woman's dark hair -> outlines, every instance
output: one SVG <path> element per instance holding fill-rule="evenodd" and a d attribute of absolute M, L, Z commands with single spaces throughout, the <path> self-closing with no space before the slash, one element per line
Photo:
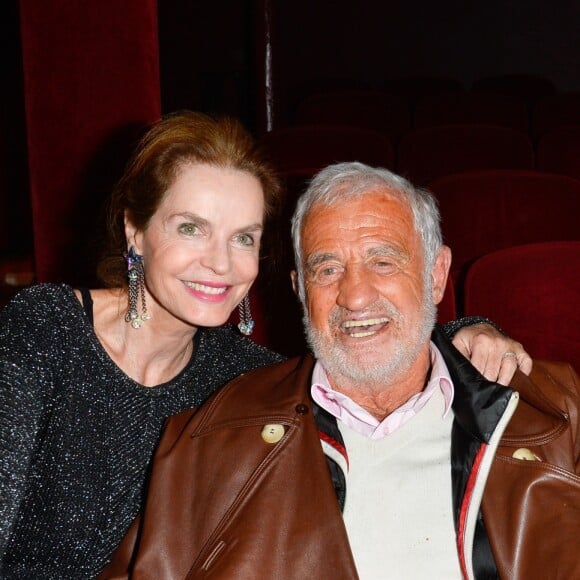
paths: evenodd
<path fill-rule="evenodd" d="M 253 138 L 237 119 L 229 118 L 213 118 L 205 114 L 188 111 L 181 111 L 164 116 L 150 128 L 138 144 L 121 178 L 113 191 L 107 208 L 106 247 L 97 269 L 97 274 L 102 283 L 109 287 L 120 287 L 126 285 L 126 268 L 123 256 L 127 249 L 124 224 L 125 214 L 137 229 L 144 230 L 184 165 L 191 163 L 200 163 L 222 168 L 229 168 L 247 172 L 258 179 L 264 193 L 265 217 L 270 217 L 279 207 L 281 192 L 280 182 L 274 170 L 265 159 Z"/>

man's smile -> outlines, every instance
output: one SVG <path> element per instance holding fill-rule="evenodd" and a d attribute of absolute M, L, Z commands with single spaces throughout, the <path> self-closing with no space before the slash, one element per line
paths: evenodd
<path fill-rule="evenodd" d="M 348 320 L 341 324 L 341 328 L 342 332 L 354 338 L 361 338 L 373 335 L 383 328 L 389 323 L 390 319 L 385 317 L 378 318 L 372 318 L 361 320 Z"/>

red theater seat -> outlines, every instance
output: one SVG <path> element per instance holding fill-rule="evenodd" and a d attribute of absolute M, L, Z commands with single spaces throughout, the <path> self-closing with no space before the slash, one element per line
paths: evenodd
<path fill-rule="evenodd" d="M 261 141 L 262 146 L 280 171 L 310 169 L 317 170 L 332 163 L 344 161 L 360 161 L 374 166 L 393 167 L 393 148 L 390 141 L 384 134 L 370 129 L 348 126 L 320 125 L 302 125 L 277 129 L 263 135 Z"/>
<path fill-rule="evenodd" d="M 376 130 L 386 134 L 394 143 L 410 126 L 410 108 L 406 99 L 400 96 L 393 95 L 379 91 L 336 91 L 309 96 L 299 103 L 296 115 L 296 124 L 318 124 L 351 125 Z"/>
<path fill-rule="evenodd" d="M 563 126 L 580 125 L 580 92 L 564 92 L 544 97 L 537 102 L 532 113 L 532 128 L 535 138 L 538 139 L 550 131 Z"/>
<path fill-rule="evenodd" d="M 537 164 L 539 169 L 552 172 L 566 175 L 580 179 L 580 125 L 572 125 L 557 128 L 545 134 L 539 141 L 537 148 Z"/>
<path fill-rule="evenodd" d="M 411 76 L 409 77 L 404 77 L 388 79 L 381 83 L 381 88 L 389 93 L 399 95 L 405 98 L 412 106 L 425 96 L 453 92 L 459 92 L 464 90 L 463 83 L 458 79 L 446 77 L 428 76 Z"/>
<path fill-rule="evenodd" d="M 506 74 L 486 77 L 476 80 L 473 84 L 471 90 L 475 92 L 489 92 L 513 95 L 524 98 L 530 106 L 542 97 L 555 93 L 556 89 L 554 83 L 550 80 L 544 77 L 536 75 L 518 74 Z"/>
<path fill-rule="evenodd" d="M 580 247 L 580 241 L 550 242 L 506 248 L 482 257 L 472 265 L 466 277 L 464 290 L 466 314 L 476 314 L 489 317 L 497 323 L 511 336 L 523 343 L 532 357 L 571 362 L 576 370 L 580 370 Z"/>
<path fill-rule="evenodd" d="M 529 120 L 526 102 L 522 98 L 510 95 L 488 93 L 457 92 L 427 96 L 416 104 L 414 116 L 414 127 L 420 127 L 451 124 L 489 124 L 512 128 L 526 132 L 529 132 Z"/>
<path fill-rule="evenodd" d="M 580 239 L 578 220 L 580 213 L 580 181 L 565 176 L 534 171 L 493 170 L 467 173 L 445 176 L 430 183 L 428 187 L 438 199 L 442 218 L 442 228 L 445 242 L 451 247 L 453 254 L 452 271 L 455 279 L 472 260 L 482 255 L 505 247 L 544 241 Z"/>
<path fill-rule="evenodd" d="M 436 178 L 453 173 L 487 169 L 533 169 L 535 164 L 533 147 L 530 138 L 526 133 L 503 127 L 487 125 L 447 125 L 441 126 L 419 128 L 409 132 L 402 138 L 397 147 L 397 171 L 418 185 L 425 185 Z"/>

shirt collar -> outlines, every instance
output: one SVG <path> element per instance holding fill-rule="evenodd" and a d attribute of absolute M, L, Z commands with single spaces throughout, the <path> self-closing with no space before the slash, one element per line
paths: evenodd
<path fill-rule="evenodd" d="M 431 341 L 430 346 L 431 372 L 429 380 L 423 391 L 414 395 L 402 405 L 381 421 L 373 416 L 349 397 L 333 389 L 329 381 L 325 370 L 319 360 L 316 362 L 313 372 L 311 390 L 312 396 L 315 402 L 350 428 L 372 439 L 379 439 L 393 432 L 417 414 L 423 408 L 438 387 L 443 394 L 445 402 L 443 417 L 447 416 L 453 402 L 454 388 L 447 366 L 438 348 Z"/>

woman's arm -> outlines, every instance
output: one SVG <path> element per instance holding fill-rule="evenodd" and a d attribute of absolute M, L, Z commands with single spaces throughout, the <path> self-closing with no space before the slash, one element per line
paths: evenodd
<path fill-rule="evenodd" d="M 532 371 L 532 359 L 520 343 L 510 338 L 490 320 L 482 317 L 466 317 L 444 324 L 443 329 L 454 345 L 488 380 L 492 380 L 507 386 L 518 368 L 527 375 Z"/>
<path fill-rule="evenodd" d="M 48 353 L 43 353 L 39 347 L 47 330 L 39 327 L 44 322 L 31 315 L 35 309 L 29 302 L 29 297 L 20 295 L 0 311 L 0 567 L 26 488 L 26 482 L 46 402 L 52 391 L 46 387 L 51 381 L 51 367 Z"/>

